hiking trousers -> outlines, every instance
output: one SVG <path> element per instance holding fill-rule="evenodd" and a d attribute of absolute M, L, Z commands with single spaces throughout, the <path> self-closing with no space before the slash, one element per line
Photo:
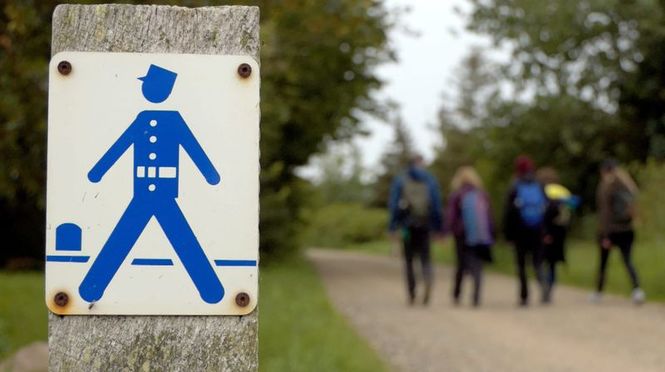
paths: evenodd
<path fill-rule="evenodd" d="M 404 254 L 406 278 L 409 301 L 413 303 L 416 293 L 416 280 L 414 268 L 414 259 L 419 256 L 422 270 L 422 275 L 425 287 L 424 302 L 428 302 L 433 279 L 433 274 L 431 261 L 430 234 L 429 228 L 415 227 L 409 227 L 404 238 Z"/>
<path fill-rule="evenodd" d="M 621 253 L 623 261 L 632 283 L 633 289 L 640 287 L 636 270 L 632 261 L 631 253 L 634 240 L 634 231 L 626 231 L 624 232 L 611 233 L 608 238 L 612 243 L 613 246 L 617 246 Z M 604 288 L 606 279 L 606 272 L 607 264 L 611 249 L 604 249 L 601 244 L 600 249 L 600 262 L 597 286 L 597 291 L 602 292 Z"/>
<path fill-rule="evenodd" d="M 522 304 L 526 304 L 529 296 L 528 280 L 526 271 L 527 261 L 530 255 L 535 275 L 538 283 L 541 288 L 541 293 L 544 297 L 544 275 L 542 266 L 543 262 L 543 250 L 542 235 L 539 229 L 531 231 L 526 230 L 521 233 L 515 241 L 516 262 L 519 285 L 519 297 Z"/>
<path fill-rule="evenodd" d="M 464 244 L 464 242 L 458 241 L 456 243 L 457 265 L 454 278 L 453 298 L 456 304 L 460 299 L 462 283 L 465 274 L 469 274 L 473 280 L 473 290 L 472 299 L 474 307 L 480 305 L 480 296 L 482 284 L 482 277 L 483 259 L 473 250 L 478 248 L 476 247 L 471 247 Z"/>

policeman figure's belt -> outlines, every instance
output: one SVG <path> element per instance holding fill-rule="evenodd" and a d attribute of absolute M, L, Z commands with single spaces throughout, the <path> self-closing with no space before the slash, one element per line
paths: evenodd
<path fill-rule="evenodd" d="M 145 178 L 147 175 L 147 178 L 176 178 L 177 172 L 177 167 L 151 167 L 139 166 L 136 170 L 136 178 Z"/>

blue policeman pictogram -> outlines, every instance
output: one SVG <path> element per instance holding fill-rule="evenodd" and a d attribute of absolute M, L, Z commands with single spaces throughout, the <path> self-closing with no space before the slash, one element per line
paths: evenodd
<path fill-rule="evenodd" d="M 157 220 L 204 301 L 208 303 L 218 303 L 224 297 L 224 289 L 214 270 L 176 201 L 178 194 L 179 160 L 179 148 L 183 148 L 210 185 L 217 185 L 220 181 L 220 176 L 178 111 L 145 110 L 141 112 L 125 131 L 106 152 L 88 173 L 88 179 L 92 182 L 99 182 L 105 174 L 133 144 L 134 160 L 133 174 L 134 194 L 132 199 L 79 287 L 80 297 L 89 302 L 98 301 L 139 237 L 150 219 L 154 216 Z M 158 103 L 165 101 L 172 92 L 177 74 L 159 66 L 151 65 L 146 76 L 141 78 L 143 95 L 149 102 Z"/>

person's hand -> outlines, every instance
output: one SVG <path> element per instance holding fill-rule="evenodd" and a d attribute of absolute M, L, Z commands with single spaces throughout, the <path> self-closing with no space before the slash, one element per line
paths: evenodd
<path fill-rule="evenodd" d="M 398 231 L 389 231 L 388 233 L 389 239 L 393 242 L 394 242 L 398 243 L 400 240 Z"/>
<path fill-rule="evenodd" d="M 553 237 L 550 235 L 545 235 L 543 241 L 545 244 L 549 244 L 548 245 L 553 243 Z"/>
<path fill-rule="evenodd" d="M 608 238 L 603 238 L 601 241 L 601 245 L 603 249 L 609 250 L 611 248 L 612 244 L 611 240 Z"/>

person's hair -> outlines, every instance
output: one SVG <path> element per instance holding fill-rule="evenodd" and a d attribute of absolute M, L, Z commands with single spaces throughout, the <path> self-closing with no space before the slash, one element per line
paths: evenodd
<path fill-rule="evenodd" d="M 636 194 L 640 191 L 636 183 L 628 172 L 624 168 L 616 166 L 614 170 L 614 173 L 616 177 L 631 193 Z"/>
<path fill-rule="evenodd" d="M 468 185 L 473 186 L 482 190 L 483 186 L 482 181 L 476 170 L 471 166 L 460 166 L 457 170 L 452 179 L 451 183 L 451 187 L 452 191 L 456 191 L 460 189 L 464 184 Z"/>
<path fill-rule="evenodd" d="M 629 173 L 622 167 L 619 164 L 615 159 L 605 159 L 601 164 L 600 168 L 604 175 L 603 180 L 607 182 L 610 182 L 615 179 L 617 180 L 633 194 L 636 194 L 640 191 L 636 183 Z"/>
<path fill-rule="evenodd" d="M 543 185 L 555 183 L 560 183 L 560 178 L 558 172 L 552 167 L 543 167 L 538 169 L 536 173 L 536 179 Z"/>

